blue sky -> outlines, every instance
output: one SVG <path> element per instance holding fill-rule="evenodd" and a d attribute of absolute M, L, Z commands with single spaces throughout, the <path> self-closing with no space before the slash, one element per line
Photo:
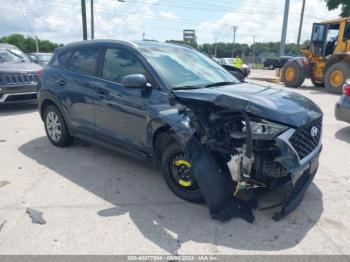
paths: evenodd
<path fill-rule="evenodd" d="M 207 0 L 126 0 L 122 3 L 117 0 L 95 0 L 95 38 L 109 38 L 129 40 L 141 39 L 144 32 L 147 38 L 162 41 L 169 39 L 182 40 L 182 29 L 196 29 L 199 43 L 214 42 L 216 38 L 219 42 L 232 42 L 232 33 L 231 26 L 238 25 L 237 42 L 251 43 L 254 35 L 257 42 L 280 41 L 284 4 L 284 0 L 219 0 L 215 1 Z M 15 32 L 22 33 L 26 35 L 38 35 L 39 38 L 64 43 L 75 41 L 82 39 L 80 0 L 0 0 L 0 15 L 2 19 L 0 27 L 0 37 Z M 336 10 L 331 12 L 327 10 L 324 0 L 306 0 L 306 7 L 302 41 L 309 38 L 312 23 L 323 20 L 337 17 L 340 11 Z M 291 0 L 287 39 L 288 42 L 296 42 L 302 0 Z M 90 0 L 86 0 L 88 17 L 90 13 Z"/>

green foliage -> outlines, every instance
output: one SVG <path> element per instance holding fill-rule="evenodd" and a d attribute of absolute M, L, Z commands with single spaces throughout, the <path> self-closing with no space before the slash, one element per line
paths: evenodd
<path fill-rule="evenodd" d="M 35 39 L 31 37 L 28 36 L 26 37 L 21 34 L 15 34 L 17 33 L 6 36 L 5 36 L 1 38 L 0 39 L 1 42 L 8 43 L 16 46 L 25 52 L 35 52 L 36 50 Z M 42 52 L 50 52 L 54 51 L 54 49 L 60 46 L 62 46 L 62 44 L 53 43 L 48 40 L 42 40 L 38 39 L 39 51 Z"/>
<path fill-rule="evenodd" d="M 233 49 L 233 43 L 218 42 L 214 44 L 205 44 L 194 46 L 193 47 L 197 49 L 201 52 L 206 54 L 210 56 L 214 56 L 216 47 L 217 56 L 218 58 L 227 57 L 234 57 L 234 55 L 238 53 L 244 57 L 250 57 L 254 54 L 256 57 L 267 58 L 278 58 L 280 45 L 280 42 L 256 43 L 252 45 L 236 43 Z M 300 48 L 296 44 L 292 43 L 290 44 L 286 44 L 286 55 L 296 55 L 300 54 Z M 169 43 L 189 45 L 180 40 L 168 40 L 165 42 Z"/>
<path fill-rule="evenodd" d="M 346 17 L 350 16 L 350 1 L 348 0 L 324 0 L 327 2 L 327 6 L 329 10 L 333 10 L 341 6 L 342 11 L 340 15 L 342 17 Z"/>
<path fill-rule="evenodd" d="M 277 58 L 279 52 L 280 44 L 279 42 L 257 43 L 249 46 L 248 44 L 240 44 L 238 43 L 234 45 L 234 47 L 232 43 L 224 43 L 220 42 L 215 44 L 207 44 L 199 45 L 198 50 L 209 55 L 215 55 L 215 45 L 217 49 L 217 57 L 232 57 L 238 53 L 244 57 L 253 56 L 251 55 L 259 56 L 265 58 Z M 298 55 L 300 52 L 300 50 L 295 43 L 286 45 L 286 55 Z"/>

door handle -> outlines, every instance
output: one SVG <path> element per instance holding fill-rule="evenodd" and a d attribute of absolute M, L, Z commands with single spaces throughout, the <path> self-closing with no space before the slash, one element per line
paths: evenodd
<path fill-rule="evenodd" d="M 62 80 L 58 80 L 57 83 L 57 84 L 61 86 L 65 86 L 67 84 L 65 80 L 61 79 Z"/>
<path fill-rule="evenodd" d="M 106 98 L 108 96 L 109 92 L 110 91 L 100 88 L 99 87 L 96 91 L 98 97 L 101 98 Z"/>

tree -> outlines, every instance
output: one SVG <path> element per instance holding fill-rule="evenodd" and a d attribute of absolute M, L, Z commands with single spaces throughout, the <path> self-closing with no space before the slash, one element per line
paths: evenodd
<path fill-rule="evenodd" d="M 11 35 L 0 38 L 0 41 L 6 43 L 11 44 L 16 46 L 25 52 L 34 52 L 36 51 L 36 47 L 35 40 L 33 37 L 26 37 L 21 34 L 14 33 L 16 34 L 11 34 Z M 42 40 L 38 39 L 39 50 L 42 52 L 50 52 L 54 51 L 54 49 L 62 45 L 62 44 L 53 43 L 48 40 Z"/>
<path fill-rule="evenodd" d="M 329 10 L 333 10 L 338 8 L 340 5 L 342 11 L 340 15 L 342 17 L 346 17 L 350 16 L 350 1 L 348 0 L 324 0 L 327 2 L 327 6 Z"/>

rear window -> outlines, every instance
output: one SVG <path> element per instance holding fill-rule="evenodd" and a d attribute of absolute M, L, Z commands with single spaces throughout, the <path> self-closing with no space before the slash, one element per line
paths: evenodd
<path fill-rule="evenodd" d="M 95 74 L 97 61 L 99 54 L 99 49 L 94 48 L 96 49 L 82 49 L 75 51 L 70 60 L 69 67 L 68 69 L 74 72 L 77 72 L 83 74 L 89 75 L 93 75 Z"/>
<path fill-rule="evenodd" d="M 63 52 L 65 53 L 60 53 L 57 55 L 56 55 L 53 57 L 51 62 L 50 65 L 61 68 L 64 68 L 66 66 L 71 55 L 71 52 Z"/>

